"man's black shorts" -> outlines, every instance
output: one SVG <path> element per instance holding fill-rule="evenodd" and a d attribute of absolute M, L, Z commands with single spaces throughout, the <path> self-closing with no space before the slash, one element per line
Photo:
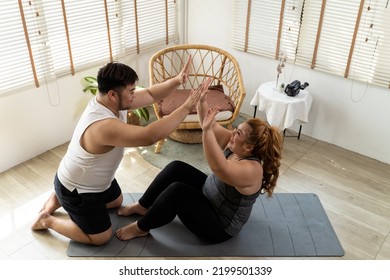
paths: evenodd
<path fill-rule="evenodd" d="M 67 211 L 72 221 L 78 225 L 85 234 L 96 234 L 101 233 L 107 230 L 111 227 L 111 221 L 106 206 L 106 204 L 115 200 L 121 195 L 121 190 L 115 178 L 109 187 L 106 191 L 99 193 L 83 193 L 79 194 L 76 189 L 71 192 L 61 184 L 56 174 L 54 181 L 55 191 L 60 202 L 65 211 Z"/>

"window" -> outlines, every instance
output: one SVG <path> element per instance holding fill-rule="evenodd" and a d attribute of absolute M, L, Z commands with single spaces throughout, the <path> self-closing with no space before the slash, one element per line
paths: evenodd
<path fill-rule="evenodd" d="M 140 53 L 153 47 L 165 45 L 178 40 L 177 16 L 177 5 L 175 0 L 135 0 L 131 1 L 119 0 L 59 0 L 55 1 L 35 0 L 3 0 L 0 15 L 0 55 L 3 70 L 0 79 L 0 94 L 31 85 L 39 86 L 41 82 L 65 75 L 72 74 L 79 70 L 110 61 L 117 60 L 125 56 Z"/>
<path fill-rule="evenodd" d="M 240 50 L 277 59 L 283 53 L 287 56 L 288 62 L 349 78 L 390 88 L 390 31 L 388 27 L 390 23 L 390 7 L 389 0 L 347 0 L 343 1 L 335 0 L 250 0 L 244 1 L 234 0 L 235 12 L 233 27 L 233 47 Z"/>

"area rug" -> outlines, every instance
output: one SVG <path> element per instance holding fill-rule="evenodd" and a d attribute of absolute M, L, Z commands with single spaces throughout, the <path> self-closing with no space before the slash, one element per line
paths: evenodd
<path fill-rule="evenodd" d="M 178 218 L 168 225 L 152 230 L 148 236 L 136 238 L 129 241 L 120 241 L 115 236 L 106 245 L 100 246 L 86 245 L 71 241 L 68 247 L 67 254 L 71 257 L 331 257 L 344 256 L 344 251 L 317 195 L 310 193 L 275 193 L 271 199 L 261 195 L 255 204 L 250 218 L 239 235 L 225 242 L 216 244 L 209 244 L 202 241 L 188 231 Z M 118 216 L 115 211 L 111 211 L 111 218 L 114 231 L 118 228 L 137 220 L 137 216 L 126 217 Z M 140 193 L 125 193 L 125 204 L 138 200 Z"/>
<path fill-rule="evenodd" d="M 180 160 L 192 165 L 196 167 L 200 170 L 207 174 L 211 172 L 206 160 L 204 156 L 202 144 L 192 144 L 182 143 L 172 139 L 168 137 L 165 141 L 160 153 L 156 154 L 154 151 L 155 149 L 155 145 L 150 146 L 140 147 L 137 150 L 146 161 L 157 168 L 162 169 L 170 162 L 174 160 Z M 245 121 L 247 117 L 239 115 L 233 123 L 232 126 L 237 127 L 240 123 Z"/>

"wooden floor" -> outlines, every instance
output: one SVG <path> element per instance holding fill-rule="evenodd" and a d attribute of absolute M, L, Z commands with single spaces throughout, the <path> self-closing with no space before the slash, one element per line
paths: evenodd
<path fill-rule="evenodd" d="M 344 257 L 334 259 L 361 259 L 365 260 L 390 259 L 390 166 L 332 145 L 302 135 L 300 141 L 295 137 L 286 137 L 284 144 L 284 157 L 276 192 L 292 192 L 317 193 L 345 251 Z M 51 231 L 33 232 L 30 227 L 42 205 L 52 191 L 52 181 L 60 160 L 66 151 L 67 143 L 0 174 L 0 260 L 13 259 L 17 260 L 36 259 L 44 260 L 49 259 L 68 259 L 66 252 L 69 240 Z M 145 162 L 135 149 L 128 149 L 117 174 L 117 178 L 124 192 L 142 192 L 160 170 Z M 66 215 L 60 209 L 58 215 Z"/>

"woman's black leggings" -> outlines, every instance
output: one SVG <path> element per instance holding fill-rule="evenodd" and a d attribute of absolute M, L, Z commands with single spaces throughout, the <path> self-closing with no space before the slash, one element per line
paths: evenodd
<path fill-rule="evenodd" d="M 207 176 L 206 174 L 186 163 L 179 161 L 174 161 L 169 164 L 158 174 L 144 194 L 139 200 L 140 205 L 149 209 L 146 215 L 141 218 L 138 222 L 138 226 L 141 230 L 146 231 L 163 226 L 169 223 L 177 216 L 188 229 L 200 238 L 210 242 L 221 242 L 231 238 L 224 230 L 219 218 L 208 199 L 202 192 L 202 188 Z"/>

